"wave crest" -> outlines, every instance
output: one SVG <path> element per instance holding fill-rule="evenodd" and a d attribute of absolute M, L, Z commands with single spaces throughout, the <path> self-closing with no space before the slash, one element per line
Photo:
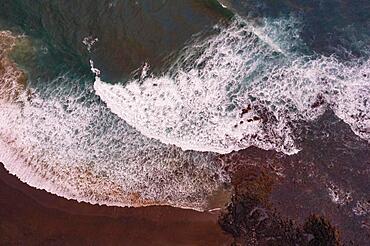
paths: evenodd
<path fill-rule="evenodd" d="M 240 19 L 236 19 L 229 27 L 221 28 L 218 34 L 202 41 L 198 41 L 186 48 L 175 63 L 161 76 L 150 75 L 140 79 L 133 80 L 125 85 L 112 85 L 96 79 L 94 86 L 96 92 L 114 113 L 145 135 L 167 144 L 173 144 L 185 150 L 207 151 L 226 153 L 246 148 L 253 145 L 265 149 L 274 149 L 290 155 L 300 150 L 293 132 L 298 122 L 314 120 L 328 108 L 332 108 L 338 116 L 351 126 L 352 130 L 361 137 L 369 140 L 369 109 L 367 105 L 369 97 L 369 61 L 341 62 L 334 57 L 316 56 L 305 56 L 299 53 L 297 47 L 304 47 L 300 42 L 297 21 L 285 20 L 270 21 L 266 19 L 263 27 L 255 27 Z"/>
<path fill-rule="evenodd" d="M 30 185 L 69 199 L 99 204 L 123 206 L 170 205 L 201 210 L 206 208 L 209 196 L 220 188 L 229 179 L 222 169 L 221 162 L 214 154 L 206 153 L 184 152 L 173 146 L 167 146 L 142 135 L 108 110 L 95 96 L 91 87 L 82 80 L 72 79 L 67 76 L 62 76 L 49 83 L 38 83 L 37 88 L 31 82 L 26 86 L 19 86 L 19 70 L 14 65 L 4 66 L 7 76 L 0 80 L 0 160 L 8 171 Z M 16 91 L 18 95 L 10 100 L 2 100 Z M 14 85 L 10 88 L 7 84 Z"/>

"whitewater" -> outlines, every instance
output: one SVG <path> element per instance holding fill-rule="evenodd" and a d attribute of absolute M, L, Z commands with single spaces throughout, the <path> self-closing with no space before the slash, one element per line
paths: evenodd
<path fill-rule="evenodd" d="M 257 27 L 239 18 L 226 28 L 219 27 L 219 34 L 202 41 L 193 43 L 184 49 L 182 54 L 166 72 L 159 76 L 148 74 L 148 66 L 144 66 L 143 77 L 124 84 L 109 84 L 97 79 L 94 86 L 96 92 L 112 111 L 144 135 L 167 144 L 173 144 L 185 150 L 208 151 L 224 154 L 253 146 L 268 150 L 272 149 L 288 154 L 296 154 L 300 148 L 293 133 L 300 123 L 313 121 L 329 109 L 333 110 L 338 117 L 348 124 L 355 133 L 363 139 L 370 140 L 370 109 L 368 105 L 370 94 L 370 86 L 369 82 L 370 64 L 369 60 L 340 61 L 334 56 L 328 57 L 317 55 L 302 55 L 295 51 L 304 46 L 299 37 L 299 21 L 292 17 L 288 19 L 274 20 L 265 19 L 263 26 Z"/>
<path fill-rule="evenodd" d="M 152 73 L 148 64 L 144 68 L 139 78 L 113 85 L 101 80 L 98 68 L 93 68 L 96 77 L 93 85 L 83 79 L 62 75 L 40 87 L 33 86 L 32 81 L 28 81 L 27 89 L 19 89 L 16 81 L 18 75 L 10 69 L 7 78 L 16 88 L 7 86 L 0 89 L 0 160 L 10 172 L 31 186 L 71 199 L 97 204 L 124 206 L 168 205 L 201 210 L 206 209 L 208 197 L 230 182 L 218 155 L 254 146 L 264 149 L 271 149 L 288 154 L 296 154 L 300 149 L 297 132 L 302 123 L 313 121 L 329 109 L 350 126 L 354 133 L 363 139 L 370 140 L 369 84 L 370 60 L 339 61 L 335 56 L 328 57 L 315 54 L 303 54 L 304 45 L 299 36 L 299 20 L 293 18 L 272 20 L 264 19 L 263 24 L 257 26 L 237 17 L 231 24 L 214 26 L 215 34 L 205 38 L 196 38 L 182 50 L 175 61 L 160 75 Z M 4 100 L 15 90 L 20 91 L 16 97 Z"/>

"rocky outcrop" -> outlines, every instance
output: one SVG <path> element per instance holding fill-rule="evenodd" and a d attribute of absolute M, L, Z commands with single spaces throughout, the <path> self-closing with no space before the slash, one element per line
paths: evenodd
<path fill-rule="evenodd" d="M 272 190 L 274 181 L 274 177 L 269 171 L 262 168 L 252 166 L 238 171 L 233 180 L 235 191 L 231 202 L 220 217 L 219 223 L 223 230 L 235 237 L 233 245 L 305 245 L 309 246 L 314 245 L 326 245 L 334 246 L 341 245 L 338 230 L 330 224 L 327 219 L 321 216 L 315 215 L 310 216 L 303 225 L 301 225 L 292 220 L 285 218 L 277 212 L 269 202 L 269 196 Z"/>

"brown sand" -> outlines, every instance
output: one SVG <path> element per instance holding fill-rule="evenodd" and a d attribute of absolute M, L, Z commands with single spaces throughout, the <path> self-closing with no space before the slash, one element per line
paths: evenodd
<path fill-rule="evenodd" d="M 9 174 L 1 164 L 0 169 L 0 245 L 230 245 L 230 238 L 223 233 L 217 223 L 218 214 L 212 213 L 202 213 L 194 211 L 168 207 L 122 208 L 92 205 L 68 200 L 31 187 L 21 182 L 14 176 Z"/>
<path fill-rule="evenodd" d="M 23 183 L 14 176 L 9 174 L 1 163 L 0 168 L 0 245 L 228 245 L 230 240 L 217 224 L 218 214 L 214 213 L 203 213 L 170 207 L 122 208 L 92 205 L 64 199 L 41 190 L 35 189 Z M 15 45 L 16 39 L 10 32 L 0 32 L 0 100 L 10 101 L 17 98 L 18 90 L 23 90 L 25 76 L 7 56 Z"/>

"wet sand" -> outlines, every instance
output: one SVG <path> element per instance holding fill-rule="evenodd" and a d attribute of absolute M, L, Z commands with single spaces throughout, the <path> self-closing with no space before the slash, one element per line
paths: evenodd
<path fill-rule="evenodd" d="M 325 136 L 318 135 L 316 129 L 312 129 L 303 135 L 315 138 L 303 140 L 304 150 L 293 156 L 286 156 L 273 151 L 266 151 L 252 148 L 222 156 L 225 162 L 227 171 L 231 173 L 235 194 L 232 199 L 233 203 L 224 210 L 220 222 L 218 213 L 205 213 L 169 207 L 123 208 L 91 205 L 68 200 L 31 187 L 23 183 L 0 166 L 0 245 L 153 245 L 231 245 L 233 235 L 236 243 L 263 245 L 269 244 L 272 240 L 286 244 L 293 242 L 299 245 L 317 245 L 311 240 L 329 245 L 365 245 L 370 241 L 369 211 L 364 209 L 363 214 L 355 214 L 356 204 L 368 197 L 369 145 L 352 133 L 348 126 L 338 120 L 335 129 L 330 128 L 329 122 L 334 122 L 332 113 L 326 113 L 318 124 L 317 128 L 326 133 Z M 229 237 L 225 232 L 231 233 Z M 327 150 L 324 155 L 323 149 Z"/>
<path fill-rule="evenodd" d="M 231 238 L 222 231 L 218 224 L 218 213 L 202 213 L 191 210 L 168 207 L 123 208 L 92 205 L 65 199 L 31 187 L 24 183 L 14 176 L 9 174 L 1 163 L 0 168 L 0 245 L 229 245 Z M 0 81 L 0 86 L 5 100 L 15 99 L 14 90 L 11 85 L 22 87 L 24 75 L 8 57 L 9 52 L 16 42 L 16 37 L 12 36 L 10 32 L 0 32 Z M 16 80 L 20 83 L 12 83 Z M 12 98 L 5 92 L 9 92 Z"/>
<path fill-rule="evenodd" d="M 113 245 L 229 245 L 231 239 L 222 231 L 217 222 L 218 213 L 202 213 L 194 211 L 168 207 L 122 208 L 92 205 L 64 199 L 41 190 L 35 189 L 21 182 L 14 176 L 9 174 L 1 163 L 0 170 L 0 245 Z"/>

